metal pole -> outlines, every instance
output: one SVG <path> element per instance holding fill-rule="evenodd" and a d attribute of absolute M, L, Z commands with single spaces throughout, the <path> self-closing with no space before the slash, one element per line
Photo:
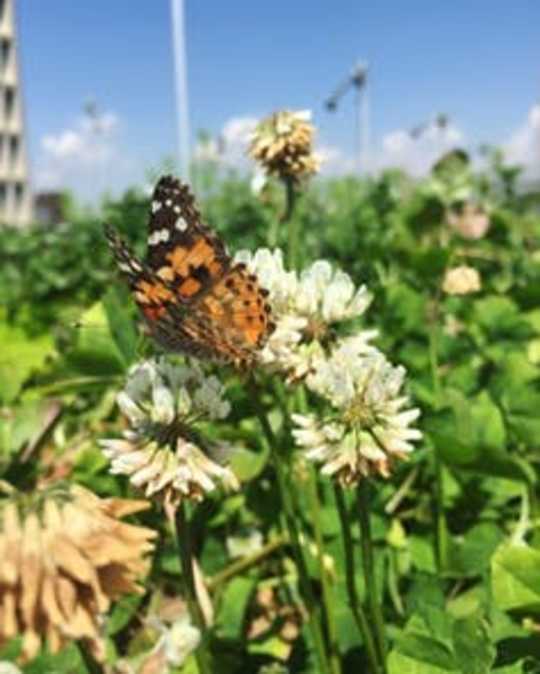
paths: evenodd
<path fill-rule="evenodd" d="M 173 33 L 174 65 L 176 92 L 178 158 L 179 174 L 184 180 L 189 181 L 190 173 L 190 133 L 188 99 L 187 66 L 185 27 L 184 0 L 171 0 L 172 21 Z"/>
<path fill-rule="evenodd" d="M 361 150 L 363 161 L 364 172 L 368 174 L 371 168 L 370 163 L 370 114 L 369 95 L 368 82 L 366 78 L 361 95 L 361 129 L 362 145 Z"/>
<path fill-rule="evenodd" d="M 356 87 L 355 95 L 356 101 L 356 122 L 355 126 L 356 136 L 356 143 L 357 159 L 356 163 L 357 167 L 357 171 L 359 175 L 362 173 L 363 165 L 363 148 L 364 144 L 363 139 L 363 128 L 364 116 L 363 112 L 362 89 L 361 87 Z"/>

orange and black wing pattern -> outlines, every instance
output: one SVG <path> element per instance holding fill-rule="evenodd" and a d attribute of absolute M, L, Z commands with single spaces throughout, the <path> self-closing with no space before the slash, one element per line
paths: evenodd
<path fill-rule="evenodd" d="M 256 361 L 258 353 L 274 328 L 266 291 L 260 287 L 256 276 L 249 274 L 244 264 L 233 263 L 221 239 L 209 228 L 203 224 L 193 196 L 188 186 L 172 176 L 164 176 L 159 181 L 153 193 L 150 209 L 147 256 L 144 261 L 137 259 L 123 240 L 112 228 L 106 226 L 105 231 L 119 269 L 124 276 L 155 340 L 167 351 L 176 351 L 211 360 L 231 363 L 239 367 L 249 367 Z"/>

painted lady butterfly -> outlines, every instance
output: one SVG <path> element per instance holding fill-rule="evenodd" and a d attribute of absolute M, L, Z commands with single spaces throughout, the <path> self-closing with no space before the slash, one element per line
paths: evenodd
<path fill-rule="evenodd" d="M 128 282 L 135 300 L 155 340 L 168 351 L 178 351 L 199 357 L 233 364 L 239 367 L 250 367 L 256 360 L 257 354 L 274 328 L 270 315 L 271 311 L 266 299 L 268 292 L 260 287 L 256 276 L 249 274 L 244 264 L 233 262 L 220 238 L 203 224 L 193 196 L 188 186 L 171 176 L 164 176 L 159 181 L 152 196 L 148 238 L 148 252 L 144 262 L 136 258 L 115 230 L 106 225 L 105 232 L 119 268 Z"/>

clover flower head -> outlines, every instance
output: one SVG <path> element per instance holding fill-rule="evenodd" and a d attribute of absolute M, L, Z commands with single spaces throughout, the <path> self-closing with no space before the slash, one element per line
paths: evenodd
<path fill-rule="evenodd" d="M 8 661 L 0 661 L 0 674 L 22 674 L 22 671 L 14 664 Z"/>
<path fill-rule="evenodd" d="M 46 640 L 50 652 L 56 653 L 72 640 L 83 640 L 96 658 L 101 661 L 105 658 L 105 646 L 101 633 L 101 618 L 110 608 L 111 602 L 128 593 L 143 593 L 136 580 L 146 573 L 149 565 L 145 555 L 151 551 L 156 533 L 150 529 L 121 522 L 120 518 L 147 508 L 149 504 L 145 501 L 118 499 L 101 499 L 81 486 L 55 484 L 33 495 L 15 494 L 0 502 L 0 560 L 0 645 L 18 635 L 22 635 L 22 658 L 32 659 Z"/>
<path fill-rule="evenodd" d="M 421 438 L 421 432 L 409 425 L 419 417 L 419 409 L 404 409 L 408 403 L 407 397 L 400 394 L 405 374 L 404 368 L 391 366 L 383 354 L 361 340 L 349 338 L 338 345 L 329 357 L 320 361 L 307 381 L 308 387 L 329 402 L 334 411 L 324 420 L 313 414 L 292 415 L 296 425 L 293 435 L 298 445 L 304 449 L 306 458 L 322 465 L 322 474 L 336 477 L 342 485 L 351 485 L 372 474 L 389 475 L 392 463 L 395 459 L 404 458 L 414 449 L 411 442 Z"/>
<path fill-rule="evenodd" d="M 266 174 L 276 176 L 284 180 L 290 180 L 297 182 L 318 172 L 320 164 L 320 158 L 313 153 L 313 145 L 314 127 L 310 122 L 312 114 L 308 111 L 300 111 L 296 112 L 286 110 L 277 112 L 262 120 L 254 130 L 248 152 L 250 156 L 260 164 Z"/>
<path fill-rule="evenodd" d="M 258 552 L 262 549 L 264 540 L 261 532 L 256 529 L 252 529 L 244 534 L 244 535 L 232 536 L 227 537 L 226 544 L 228 553 L 231 558 L 238 557 L 242 557 L 254 554 Z"/>
<path fill-rule="evenodd" d="M 155 629 L 159 634 L 159 638 L 153 650 L 154 653 L 159 653 L 163 658 L 166 669 L 165 671 L 169 671 L 169 667 L 181 667 L 192 652 L 196 650 L 200 643 L 201 639 L 201 634 L 198 628 L 191 623 L 189 615 L 186 611 L 170 625 L 156 617 L 148 621 L 149 625 Z"/>
<path fill-rule="evenodd" d="M 463 265 L 447 270 L 443 280 L 442 289 L 446 294 L 455 295 L 464 295 L 473 293 L 481 290 L 481 279 L 477 270 L 467 265 Z"/>
<path fill-rule="evenodd" d="M 291 381 L 305 377 L 313 368 L 315 362 L 323 358 L 334 325 L 361 316 L 370 304 L 371 296 L 364 284 L 357 289 L 348 274 L 333 268 L 326 260 L 319 260 L 299 274 L 285 270 L 281 250 L 260 249 L 253 255 L 245 251 L 240 252 L 236 259 L 245 263 L 252 273 L 256 274 L 264 287 L 268 289 L 276 328 L 269 338 L 261 355 L 261 362 L 273 369 L 286 373 Z M 377 335 L 376 331 L 363 331 L 358 338 L 366 345 Z"/>
<path fill-rule="evenodd" d="M 452 208 L 448 209 L 446 217 L 448 223 L 452 229 L 465 239 L 476 240 L 483 238 L 487 233 L 491 225 L 489 213 L 481 206 L 469 201 L 459 208 Z"/>
<path fill-rule="evenodd" d="M 100 444 L 106 457 L 111 459 L 111 473 L 129 475 L 131 483 L 145 491 L 146 496 L 159 495 L 174 503 L 183 497 L 201 501 L 205 493 L 213 491 L 218 484 L 233 489 L 238 488 L 238 482 L 231 470 L 216 460 L 217 455 L 228 452 L 226 445 L 216 446 L 204 440 L 196 427 L 202 422 L 224 419 L 230 411 L 230 404 L 224 398 L 224 388 L 215 376 L 206 376 L 200 366 L 174 363 L 162 358 L 141 363 L 131 370 L 124 390 L 117 397 L 120 409 L 130 422 L 130 428 L 123 433 L 123 438 L 102 440 Z"/>
<path fill-rule="evenodd" d="M 327 260 L 318 260 L 301 273 L 296 298 L 296 307 L 300 315 L 304 315 L 315 324 L 313 329 L 317 329 L 315 325 L 319 322 L 324 326 L 363 314 L 371 302 L 371 297 L 364 285 L 356 289 L 349 275 L 339 270 L 334 270 Z"/>

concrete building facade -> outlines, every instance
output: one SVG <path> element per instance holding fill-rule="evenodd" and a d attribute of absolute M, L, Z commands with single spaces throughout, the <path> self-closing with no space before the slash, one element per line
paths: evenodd
<path fill-rule="evenodd" d="M 15 0 L 0 0 L 0 223 L 15 226 L 25 226 L 33 220 L 33 201 L 30 187 L 24 119 L 23 99 L 17 52 L 18 46 L 15 9 Z"/>

